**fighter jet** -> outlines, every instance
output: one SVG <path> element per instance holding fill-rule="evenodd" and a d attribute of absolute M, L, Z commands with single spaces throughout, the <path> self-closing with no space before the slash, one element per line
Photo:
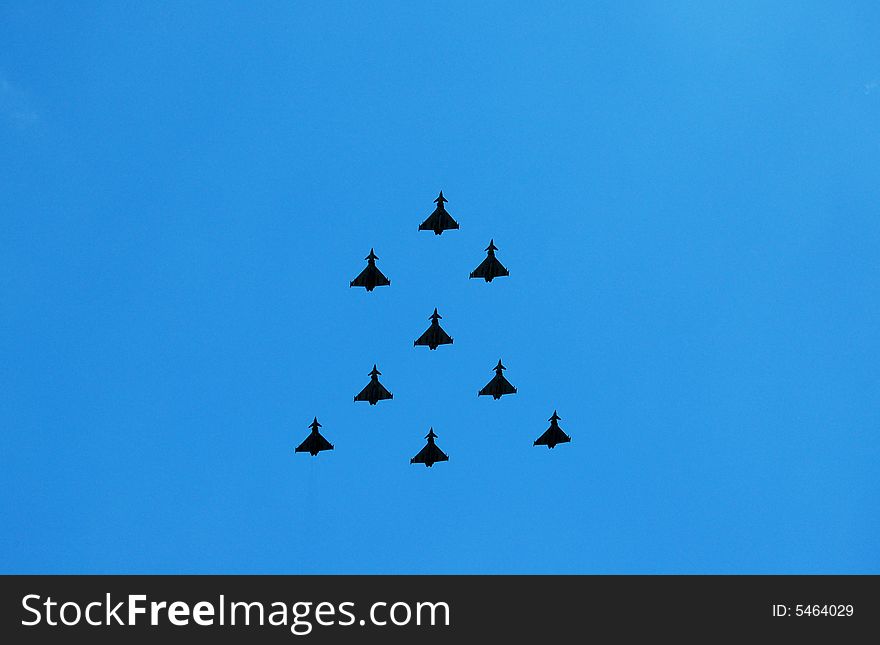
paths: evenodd
<path fill-rule="evenodd" d="M 430 318 L 432 322 L 430 326 L 418 339 L 414 341 L 414 346 L 427 345 L 431 350 L 435 350 L 439 345 L 446 344 L 452 344 L 453 340 L 441 327 L 438 322 L 438 319 L 443 318 L 439 314 L 436 308 Z"/>
<path fill-rule="evenodd" d="M 388 280 L 376 266 L 375 261 L 378 257 L 374 253 L 373 247 L 368 255 L 365 259 L 369 262 L 367 266 L 354 280 L 350 282 L 350 287 L 365 287 L 368 292 L 373 290 L 377 286 L 387 286 L 392 283 Z"/>
<path fill-rule="evenodd" d="M 327 441 L 320 433 L 318 429 L 321 425 L 315 416 L 313 421 L 310 425 L 311 429 L 311 433 L 295 450 L 295 452 L 307 452 L 315 457 L 320 451 L 329 450 L 333 450 L 334 446 Z"/>
<path fill-rule="evenodd" d="M 411 464 L 419 463 L 423 463 L 428 467 L 432 467 L 434 463 L 442 461 L 448 461 L 448 456 L 436 446 L 434 440 L 437 436 L 431 428 L 426 436 L 427 444 L 416 456 L 411 459 Z"/>
<path fill-rule="evenodd" d="M 438 204 L 436 208 L 426 220 L 419 225 L 419 230 L 425 230 L 432 231 L 437 235 L 441 235 L 444 230 L 459 229 L 459 225 L 445 209 L 444 203 L 449 201 L 444 198 L 442 191 L 440 191 L 438 198 L 433 201 Z"/>
<path fill-rule="evenodd" d="M 518 390 L 509 383 L 502 373 L 506 368 L 499 359 L 497 366 L 494 369 L 496 374 L 485 387 L 480 390 L 478 395 L 491 395 L 496 400 L 506 394 L 515 394 Z"/>
<path fill-rule="evenodd" d="M 470 278 L 484 278 L 486 282 L 490 282 L 496 277 L 500 277 L 509 276 L 509 272 L 500 262 L 495 256 L 495 251 L 499 249 L 494 245 L 494 240 L 490 240 L 489 246 L 485 249 L 488 253 L 487 257 L 474 271 L 470 273 Z"/>
<path fill-rule="evenodd" d="M 551 426 L 534 442 L 533 446 L 544 445 L 551 449 L 558 444 L 570 442 L 571 438 L 559 427 L 557 422 L 560 418 L 555 410 L 551 418 L 550 417 Z"/>
<path fill-rule="evenodd" d="M 371 380 L 363 390 L 359 394 L 354 397 L 354 401 L 368 401 L 371 405 L 375 405 L 379 400 L 392 399 L 393 395 L 379 382 L 378 377 L 381 374 L 374 363 L 374 366 L 370 373 Z"/>

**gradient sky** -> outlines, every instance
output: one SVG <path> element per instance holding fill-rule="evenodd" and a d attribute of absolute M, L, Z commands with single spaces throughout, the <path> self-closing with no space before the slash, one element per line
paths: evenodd
<path fill-rule="evenodd" d="M 875 2 L 450 3 L 22 2 L 0 3 L 0 571 L 7 573 L 771 573 L 880 572 L 880 6 Z M 416 231 L 440 188 L 462 229 L 438 236 Z M 369 293 L 348 287 L 372 246 L 393 286 Z M 511 276 L 489 284 L 468 279 L 492 237 Z M 432 351 L 411 346 L 436 306 L 455 344 Z M 475 395 L 501 357 L 519 394 L 496 401 Z M 375 361 L 395 399 L 374 407 L 353 401 Z M 431 469 L 408 464 L 432 425 L 450 460 Z M 293 452 L 316 415 L 336 450 L 314 457 Z M 531 447 L 555 408 L 573 442 L 553 449 Z"/>

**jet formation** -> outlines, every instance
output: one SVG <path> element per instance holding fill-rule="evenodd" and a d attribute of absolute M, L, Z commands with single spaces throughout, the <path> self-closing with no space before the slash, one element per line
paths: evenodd
<path fill-rule="evenodd" d="M 420 231 L 431 231 L 440 236 L 444 231 L 459 229 L 459 224 L 446 210 L 445 205 L 448 201 L 441 191 L 434 201 L 437 205 L 435 209 L 418 227 Z M 470 273 L 469 278 L 484 279 L 488 284 L 498 277 L 509 277 L 509 271 L 498 259 L 494 253 L 499 250 L 491 239 L 485 250 L 488 256 Z M 377 286 L 390 286 L 391 282 L 376 266 L 377 257 L 372 247 L 366 259 L 367 265 L 355 279 L 350 282 L 350 287 L 362 287 L 371 293 Z M 442 317 L 436 307 L 430 317 L 431 323 L 425 332 L 413 342 L 414 346 L 426 346 L 432 351 L 442 345 L 453 344 L 453 340 L 441 326 L 439 321 Z M 370 381 L 354 398 L 355 402 L 368 402 L 372 407 L 380 401 L 393 399 L 393 394 L 378 380 L 381 373 L 375 364 L 369 373 Z M 516 394 L 517 390 L 502 373 L 507 369 L 500 359 L 494 368 L 495 376 L 478 392 L 478 396 L 492 396 L 495 401 L 505 395 Z M 436 462 L 448 461 L 449 457 L 435 443 L 436 435 L 431 427 L 426 437 L 428 443 L 410 460 L 410 464 L 422 464 L 431 468 Z M 334 450 L 334 446 L 318 431 L 321 426 L 316 417 L 310 425 L 311 432 L 295 450 L 315 456 L 320 452 Z M 555 409 L 550 419 L 550 427 L 534 441 L 533 446 L 546 446 L 551 449 L 560 444 L 570 442 L 572 438 L 559 427 L 558 422 L 561 418 Z"/>

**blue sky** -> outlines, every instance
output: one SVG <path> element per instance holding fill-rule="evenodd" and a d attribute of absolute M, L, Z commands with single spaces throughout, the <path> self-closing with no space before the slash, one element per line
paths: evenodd
<path fill-rule="evenodd" d="M 880 572 L 880 296 L 880 142 L 880 10 L 875 3 L 345 3 L 5 3 L 0 9 L 0 571 L 8 573 L 783 573 Z M 441 188 L 462 228 L 439 236 L 416 232 Z M 348 287 L 372 246 L 393 286 L 369 293 Z M 468 279 L 492 237 L 511 276 L 489 284 Z M 433 352 L 412 346 L 436 306 L 455 344 Z M 376 362 L 395 400 L 374 406 L 352 402 Z M 408 464 L 431 425 L 451 460 L 429 469 Z M 315 458 L 293 453 L 315 415 L 336 449 Z M 497 401 L 476 396 L 501 357 L 518 394 Z M 573 442 L 551 450 L 531 447 L 555 408 Z"/>

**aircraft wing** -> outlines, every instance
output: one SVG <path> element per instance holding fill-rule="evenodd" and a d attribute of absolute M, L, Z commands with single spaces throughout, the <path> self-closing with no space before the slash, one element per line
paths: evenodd
<path fill-rule="evenodd" d="M 363 287 L 386 286 L 390 285 L 390 281 L 376 266 L 367 266 L 350 284 L 351 287 Z"/>
<path fill-rule="evenodd" d="M 500 376 L 497 383 L 499 394 L 512 394 L 516 393 L 516 389 L 504 376 Z"/>
<path fill-rule="evenodd" d="M 503 375 L 496 375 L 484 388 L 479 391 L 479 395 L 487 395 L 498 396 L 506 394 L 515 394 L 517 390 L 516 389 Z"/>
<path fill-rule="evenodd" d="M 434 327 L 429 327 L 414 343 L 414 345 L 430 345 L 434 339 Z"/>
<path fill-rule="evenodd" d="M 371 381 L 354 399 L 356 401 L 370 401 L 375 395 L 375 400 L 384 400 L 393 398 L 393 395 L 380 383 Z"/>
<path fill-rule="evenodd" d="M 459 229 L 459 224 L 444 210 L 438 208 L 419 226 L 419 230 L 440 231 L 454 229 Z"/>
<path fill-rule="evenodd" d="M 354 401 L 370 401 L 370 396 L 372 382 L 364 388 L 354 397 Z"/>
<path fill-rule="evenodd" d="M 326 450 L 332 450 L 334 447 L 323 436 L 319 434 L 310 434 L 295 450 L 295 452 L 304 452 L 315 453 Z"/>
<path fill-rule="evenodd" d="M 448 461 L 448 456 L 441 450 L 436 445 L 428 446 L 431 450 L 430 454 L 434 462 L 444 461 Z"/>
<path fill-rule="evenodd" d="M 351 287 L 363 287 L 367 286 L 369 275 L 369 271 L 370 267 L 366 267 L 350 284 Z"/>
<path fill-rule="evenodd" d="M 434 230 L 437 219 L 438 214 L 436 209 L 430 216 L 419 225 L 419 230 L 427 230 L 431 231 Z"/>
<path fill-rule="evenodd" d="M 433 463 L 441 461 L 448 461 L 448 456 L 435 445 L 428 444 L 416 456 L 411 459 L 411 463 Z"/>
<path fill-rule="evenodd" d="M 470 278 L 486 278 L 488 273 L 489 266 L 489 262 L 490 258 L 486 258 L 475 270 L 470 273 Z"/>
<path fill-rule="evenodd" d="M 571 441 L 570 437 L 559 428 L 555 428 L 551 427 L 536 440 L 533 445 L 537 446 L 540 445 L 547 445 L 565 443 Z"/>
<path fill-rule="evenodd" d="M 487 257 L 470 275 L 471 278 L 480 278 L 489 279 L 501 276 L 509 276 L 509 272 L 500 262 L 496 257 Z"/>
<path fill-rule="evenodd" d="M 453 340 L 442 328 L 438 327 L 436 330 L 435 342 L 439 345 L 444 344 L 452 344 Z"/>
<path fill-rule="evenodd" d="M 376 286 L 387 286 L 391 284 L 387 277 L 377 268 L 375 268 L 375 282 Z"/>
<path fill-rule="evenodd" d="M 392 399 L 393 395 L 380 383 L 376 383 L 376 387 L 375 388 L 378 400 Z"/>
<path fill-rule="evenodd" d="M 502 276 L 509 276 L 509 272 L 501 263 L 497 258 L 492 258 L 492 266 L 493 272 L 495 277 Z"/>
<path fill-rule="evenodd" d="M 440 215 L 440 225 L 443 230 L 459 229 L 459 224 L 453 219 L 449 213 L 444 210 Z"/>

